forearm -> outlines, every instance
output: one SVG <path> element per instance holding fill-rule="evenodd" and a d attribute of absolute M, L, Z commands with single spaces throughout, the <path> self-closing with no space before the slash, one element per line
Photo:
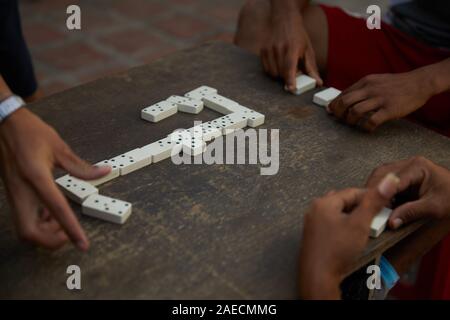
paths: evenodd
<path fill-rule="evenodd" d="M 297 11 L 301 11 L 309 4 L 309 0 L 270 0 L 272 17 L 277 17 L 282 18 L 286 16 L 286 13 L 289 13 Z"/>
<path fill-rule="evenodd" d="M 303 300 L 341 300 L 340 282 L 337 278 L 326 274 L 328 273 L 323 273 L 315 277 L 313 274 L 300 274 L 300 298 Z"/>
<path fill-rule="evenodd" d="M 417 69 L 417 71 L 423 75 L 424 83 L 430 85 L 430 97 L 450 90 L 450 58 L 448 58 L 440 62 Z"/>
<path fill-rule="evenodd" d="M 340 284 L 343 278 L 331 271 L 329 264 L 324 264 L 319 257 L 315 256 L 304 255 L 300 254 L 299 275 L 299 291 L 301 299 L 312 300 L 336 300 L 341 299 Z"/>

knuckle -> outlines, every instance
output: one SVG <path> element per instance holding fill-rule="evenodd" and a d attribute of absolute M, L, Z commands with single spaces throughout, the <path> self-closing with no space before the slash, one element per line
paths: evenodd
<path fill-rule="evenodd" d="M 314 200 L 313 198 L 311 205 L 314 210 L 317 210 L 321 208 L 323 200 L 321 199 L 323 198 L 315 198 Z"/>
<path fill-rule="evenodd" d="M 341 98 L 338 98 L 334 100 L 329 104 L 328 109 L 333 112 L 335 111 L 336 107 L 340 101 Z"/>
<path fill-rule="evenodd" d="M 412 159 L 412 163 L 415 165 L 423 165 L 427 164 L 428 160 L 424 156 L 418 155 L 419 156 L 414 156 Z"/>
<path fill-rule="evenodd" d="M 369 128 L 373 128 L 374 129 L 380 125 L 380 120 L 377 118 L 373 116 L 372 116 L 368 119 L 367 123 Z"/>
<path fill-rule="evenodd" d="M 35 167 L 31 165 L 21 168 L 25 176 L 29 179 L 33 181 L 38 181 L 43 179 L 44 177 L 44 175 L 42 171 Z"/>
<path fill-rule="evenodd" d="M 349 105 L 351 101 L 349 100 L 351 100 L 349 96 L 347 95 L 343 96 L 342 96 L 340 100 L 339 100 L 341 105 L 343 106 L 347 106 Z"/>
<path fill-rule="evenodd" d="M 409 222 L 415 219 L 415 212 L 409 208 L 407 209 L 403 212 L 403 217 L 401 218 L 407 222 Z"/>
<path fill-rule="evenodd" d="M 381 166 L 376 169 L 375 168 L 375 173 L 376 173 L 380 174 L 385 172 L 389 170 L 390 166 L 391 165 L 387 163 L 382 165 Z"/>
<path fill-rule="evenodd" d="M 355 116 L 353 117 L 358 117 L 358 118 L 363 116 L 364 114 L 363 110 L 361 106 L 356 106 L 350 109 L 350 115 Z"/>

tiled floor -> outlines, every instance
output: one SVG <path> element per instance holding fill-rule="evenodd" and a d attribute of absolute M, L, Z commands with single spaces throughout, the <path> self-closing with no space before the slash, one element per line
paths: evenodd
<path fill-rule="evenodd" d="M 137 65 L 148 63 L 166 54 L 210 40 L 232 41 L 239 10 L 245 0 L 21 0 L 22 23 L 25 35 L 33 57 L 36 73 L 41 87 L 47 95 L 97 78 L 101 76 L 127 69 Z M 66 27 L 66 9 L 69 4 L 77 4 L 81 7 L 82 31 L 69 31 Z M 368 4 L 368 0 L 359 1 L 355 0 L 347 1 L 327 0 L 321 2 L 334 3 L 341 3 L 349 8 L 359 10 Z"/>
<path fill-rule="evenodd" d="M 198 44 L 208 40 L 216 39 L 232 41 L 239 9 L 244 0 L 163 0 L 33 0 L 23 0 L 21 4 L 22 23 L 26 39 L 33 57 L 36 73 L 41 87 L 47 95 L 97 78 L 104 75 L 149 62 L 171 52 Z M 66 9 L 69 4 L 77 4 L 81 6 L 82 22 L 82 31 L 69 31 L 66 27 Z"/>

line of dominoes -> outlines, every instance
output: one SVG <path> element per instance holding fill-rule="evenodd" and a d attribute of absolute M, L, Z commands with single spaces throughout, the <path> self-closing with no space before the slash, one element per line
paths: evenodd
<path fill-rule="evenodd" d="M 150 122 L 158 122 L 175 114 L 179 111 L 194 114 L 198 114 L 206 107 L 223 114 L 223 116 L 188 129 L 175 132 L 160 140 L 100 162 L 95 165 L 106 165 L 111 167 L 111 172 L 104 177 L 91 181 L 83 181 L 67 174 L 55 180 L 67 197 L 81 205 L 83 214 L 116 223 L 123 224 L 131 214 L 132 208 L 131 203 L 100 195 L 97 187 L 118 177 L 123 176 L 152 164 L 166 159 L 181 152 L 194 156 L 201 154 L 205 151 L 206 143 L 221 135 L 225 135 L 235 130 L 247 127 L 256 127 L 264 124 L 265 116 L 232 100 L 218 94 L 216 89 L 206 86 L 202 86 L 187 93 L 184 97 L 173 95 L 167 99 L 144 108 L 141 112 L 141 118 Z"/>

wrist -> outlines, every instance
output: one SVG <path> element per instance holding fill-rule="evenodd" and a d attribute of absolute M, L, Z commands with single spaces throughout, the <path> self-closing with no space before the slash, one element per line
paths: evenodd
<path fill-rule="evenodd" d="M 330 274 L 321 274 L 320 278 L 316 278 L 306 275 L 304 281 L 300 283 L 300 298 L 304 300 L 339 300 L 341 297 L 340 285 L 341 281 L 339 278 L 334 276 Z"/>
<path fill-rule="evenodd" d="M 5 128 L 9 127 L 15 123 L 17 118 L 18 118 L 22 117 L 20 116 L 27 112 L 26 108 L 24 108 L 25 104 L 20 107 L 9 113 L 6 117 L 1 120 L 0 121 L 0 128 Z"/>
<path fill-rule="evenodd" d="M 300 278 L 299 276 L 300 294 L 301 299 L 319 300 L 341 299 L 340 284 L 343 278 L 343 277 L 333 273 L 327 268 L 322 268 L 312 264 L 310 267 L 303 268 L 305 267 L 300 266 Z"/>
<path fill-rule="evenodd" d="M 287 17 L 293 14 L 294 14 L 298 15 L 300 19 L 302 18 L 301 11 L 302 6 L 304 6 L 300 3 L 305 1 L 293 0 L 271 0 L 271 5 L 272 19 L 278 19 L 283 20 Z"/>
<path fill-rule="evenodd" d="M 416 70 L 422 85 L 425 85 L 430 96 L 430 97 L 444 92 L 450 90 L 450 81 L 448 75 L 450 71 L 446 64 L 437 63 L 420 68 Z"/>
<path fill-rule="evenodd" d="M 13 94 L 11 91 L 10 91 L 0 91 L 0 103 L 4 101 L 14 95 Z"/>

